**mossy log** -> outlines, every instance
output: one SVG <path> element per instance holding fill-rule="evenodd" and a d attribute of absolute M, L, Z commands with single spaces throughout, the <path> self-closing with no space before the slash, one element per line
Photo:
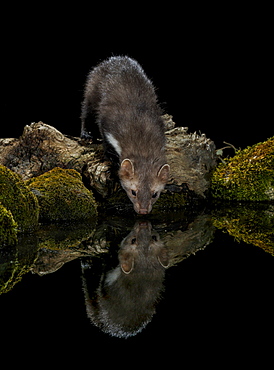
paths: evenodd
<path fill-rule="evenodd" d="M 104 198 L 108 198 L 120 189 L 118 178 L 113 172 L 111 164 L 104 159 L 103 146 L 99 144 L 94 144 L 84 141 L 79 138 L 64 135 L 53 127 L 40 122 L 25 126 L 22 136 L 17 139 L 0 139 L 0 163 L 20 175 L 25 180 L 38 176 L 57 167 L 76 170 L 82 175 L 85 185 Z M 171 167 L 171 176 L 166 188 L 166 193 L 176 195 L 177 201 L 181 201 L 186 193 L 193 195 L 198 198 L 205 198 L 210 185 L 210 175 L 216 165 L 215 146 L 212 140 L 208 139 L 205 135 L 189 134 L 186 128 L 180 127 L 176 128 L 171 116 L 165 115 L 167 145 L 166 149 L 168 161 Z M 182 198 L 177 198 L 179 194 L 183 194 Z M 170 200 L 166 200 L 166 204 L 171 204 Z"/>
<path fill-rule="evenodd" d="M 2 246 L 9 245 L 13 245 L 17 243 L 17 223 L 15 222 L 11 212 L 8 210 L 0 203 L 0 247 Z"/>
<path fill-rule="evenodd" d="M 24 182 L 36 196 L 38 200 L 40 208 L 39 220 L 48 222 L 69 221 L 76 221 L 92 219 L 96 218 L 97 214 L 97 205 L 92 193 L 83 185 L 80 174 L 77 171 L 68 169 L 62 169 L 57 167 L 39 176 L 30 179 Z"/>
<path fill-rule="evenodd" d="M 32 192 L 26 185 L 20 176 L 12 171 L 5 167 L 0 165 L 0 203 L 4 207 L 9 211 L 10 211 L 16 224 L 16 228 L 20 231 L 29 231 L 35 229 L 38 225 L 38 221 L 39 209 L 38 202 L 36 196 Z M 2 230 L 3 226 L 2 223 L 1 227 Z M 12 225 L 12 222 L 9 224 Z"/>
<path fill-rule="evenodd" d="M 267 201 L 274 201 L 274 136 L 264 142 L 256 144 L 243 150 L 237 151 L 234 157 L 225 160 L 215 169 L 212 179 L 212 194 L 214 198 L 231 201 L 254 201 L 258 202 Z"/>
<path fill-rule="evenodd" d="M 165 115 L 166 133 L 167 144 L 166 149 L 168 161 L 171 167 L 171 175 L 165 191 L 153 208 L 178 208 L 185 204 L 186 200 L 195 198 L 202 199 L 210 192 L 215 199 L 239 201 L 274 201 L 274 138 L 237 152 L 234 157 L 227 159 L 216 168 L 216 152 L 214 143 L 204 135 L 191 134 L 187 132 L 187 128 L 179 127 L 174 128 L 175 124 L 171 116 Z M 38 176 L 57 167 L 65 169 L 74 169 L 80 173 L 85 185 L 103 198 L 107 199 L 110 205 L 130 203 L 121 187 L 111 164 L 105 160 L 102 145 L 89 143 L 78 138 L 64 135 L 53 127 L 40 122 L 26 126 L 20 138 L 0 139 L 0 163 L 20 175 L 25 180 Z"/>
<path fill-rule="evenodd" d="M 66 169 L 56 168 L 41 175 L 30 179 L 24 182 L 19 175 L 5 167 L 0 165 L 0 248 L 7 245 L 11 246 L 17 244 L 17 233 L 33 231 L 38 228 L 38 222 L 46 222 L 83 221 L 90 222 L 97 219 L 97 203 L 91 191 L 84 186 L 81 176 L 77 171 Z"/>

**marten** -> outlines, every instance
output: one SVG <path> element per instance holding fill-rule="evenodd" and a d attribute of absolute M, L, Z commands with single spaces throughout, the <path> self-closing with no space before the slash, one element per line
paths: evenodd
<path fill-rule="evenodd" d="M 82 106 L 81 121 L 81 138 L 95 140 L 98 132 L 96 125 L 102 138 L 106 156 L 117 162 L 119 167 L 118 174 L 121 184 L 133 204 L 135 211 L 140 214 L 147 214 L 152 210 L 152 206 L 159 197 L 169 177 L 170 166 L 166 163 L 165 146 L 165 131 L 161 108 L 160 108 L 153 84 L 148 78 L 138 62 L 126 56 L 115 56 L 102 62 L 90 72 L 87 78 Z"/>

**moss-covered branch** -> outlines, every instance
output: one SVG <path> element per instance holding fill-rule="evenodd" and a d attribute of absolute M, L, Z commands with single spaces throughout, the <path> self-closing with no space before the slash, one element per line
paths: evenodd
<path fill-rule="evenodd" d="M 82 174 L 86 186 L 93 190 L 104 198 L 107 198 L 119 189 L 119 181 L 110 163 L 104 160 L 103 146 L 83 141 L 79 138 L 65 136 L 53 127 L 40 122 L 25 127 L 22 136 L 18 139 L 0 139 L 0 163 L 20 175 L 25 180 L 38 176 L 57 167 L 67 169 L 73 169 Z M 180 127 L 176 128 L 171 116 L 165 116 L 167 144 L 166 148 L 168 161 L 171 166 L 171 176 L 166 188 L 171 193 L 184 193 L 189 192 L 198 197 L 204 198 L 210 184 L 210 174 L 215 167 L 216 163 L 215 146 L 213 142 L 204 135 L 191 134 L 187 132 L 187 128 Z"/>
<path fill-rule="evenodd" d="M 71 221 L 88 220 L 97 216 L 97 205 L 92 193 L 83 185 L 80 174 L 74 170 L 67 170 L 59 168 L 54 168 L 54 169 L 39 176 L 28 180 L 25 183 L 29 188 L 37 197 L 40 208 L 40 221 L 54 222 L 59 221 Z"/>
<path fill-rule="evenodd" d="M 39 221 L 51 221 L 78 220 L 96 216 L 97 203 L 104 199 L 105 207 L 115 207 L 123 212 L 127 204 L 132 210 L 132 206 L 121 186 L 110 162 L 105 161 L 102 146 L 83 141 L 79 138 L 65 136 L 53 127 L 40 122 L 25 127 L 23 134 L 19 139 L 0 139 L 0 198 L 1 244 L 15 243 L 17 231 L 26 231 L 35 229 Z M 171 116 L 165 116 L 167 141 L 166 148 L 168 162 L 171 167 L 171 175 L 164 191 L 155 206 L 152 212 L 179 208 L 194 200 L 206 199 L 210 189 L 214 199 L 234 201 L 274 201 L 274 137 L 266 141 L 236 152 L 236 156 L 225 160 L 216 167 L 216 156 L 214 143 L 204 135 L 190 134 L 182 127 L 175 128 Z M 96 194 L 96 202 L 92 193 Z"/>
<path fill-rule="evenodd" d="M 38 219 L 39 211 L 38 202 L 36 197 L 25 184 L 21 177 L 17 174 L 5 167 L 0 165 L 0 203 L 4 207 L 9 211 L 10 211 L 16 223 L 17 227 L 20 231 L 25 231 L 32 230 L 36 228 L 38 224 Z"/>
<path fill-rule="evenodd" d="M 235 156 L 226 160 L 216 168 L 212 178 L 212 194 L 214 198 L 232 201 L 274 201 L 274 137 L 273 137 L 264 142 L 254 145 L 243 150 L 237 151 Z"/>

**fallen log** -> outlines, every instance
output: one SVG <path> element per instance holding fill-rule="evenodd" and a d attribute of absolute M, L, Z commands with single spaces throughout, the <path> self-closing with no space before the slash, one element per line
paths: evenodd
<path fill-rule="evenodd" d="M 243 150 L 238 150 L 233 157 L 225 159 L 215 170 L 211 180 L 211 193 L 214 198 L 224 201 L 235 201 L 240 202 L 244 201 L 251 202 L 274 202 L 274 136 L 265 141 L 246 148 Z"/>
<path fill-rule="evenodd" d="M 102 145 L 84 141 L 79 138 L 65 135 L 53 127 L 41 122 L 25 126 L 21 138 L 0 139 L 0 163 L 15 172 L 21 175 L 24 180 L 40 175 L 56 167 L 75 170 L 82 174 L 84 184 L 105 199 L 116 193 L 120 188 L 118 178 L 113 171 L 113 165 L 105 160 Z M 188 133 L 188 129 L 183 127 L 176 127 L 171 116 L 165 115 L 166 130 L 166 150 L 168 162 L 171 167 L 171 175 L 166 187 L 166 192 L 177 194 L 191 194 L 199 198 L 205 198 L 210 185 L 211 174 L 216 166 L 216 154 L 214 142 L 201 133 L 201 135 Z"/>

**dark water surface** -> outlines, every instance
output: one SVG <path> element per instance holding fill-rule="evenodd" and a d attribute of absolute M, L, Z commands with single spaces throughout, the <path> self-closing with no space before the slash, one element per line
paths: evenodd
<path fill-rule="evenodd" d="M 260 348 L 270 344 L 273 333 L 273 319 L 274 237 L 273 233 L 274 209 L 270 205 L 251 209 L 240 206 L 230 209 L 164 214 L 161 220 L 151 215 L 145 219 L 137 216 L 125 217 L 110 216 L 93 225 L 43 225 L 37 233 L 20 237 L 17 247 L 0 249 L 0 322 L 3 354 L 11 347 L 15 354 L 20 348 L 25 353 L 57 353 L 67 359 L 79 353 L 95 356 L 98 350 L 113 348 L 120 357 L 122 350 L 149 352 L 152 344 L 158 349 L 157 359 L 161 361 L 161 356 L 189 356 L 189 351 L 200 352 L 207 348 L 207 355 L 223 352 L 229 358 L 236 352 L 242 353 L 243 347 L 248 346 L 249 357 Z M 161 352 L 170 345 L 177 354 Z"/>

